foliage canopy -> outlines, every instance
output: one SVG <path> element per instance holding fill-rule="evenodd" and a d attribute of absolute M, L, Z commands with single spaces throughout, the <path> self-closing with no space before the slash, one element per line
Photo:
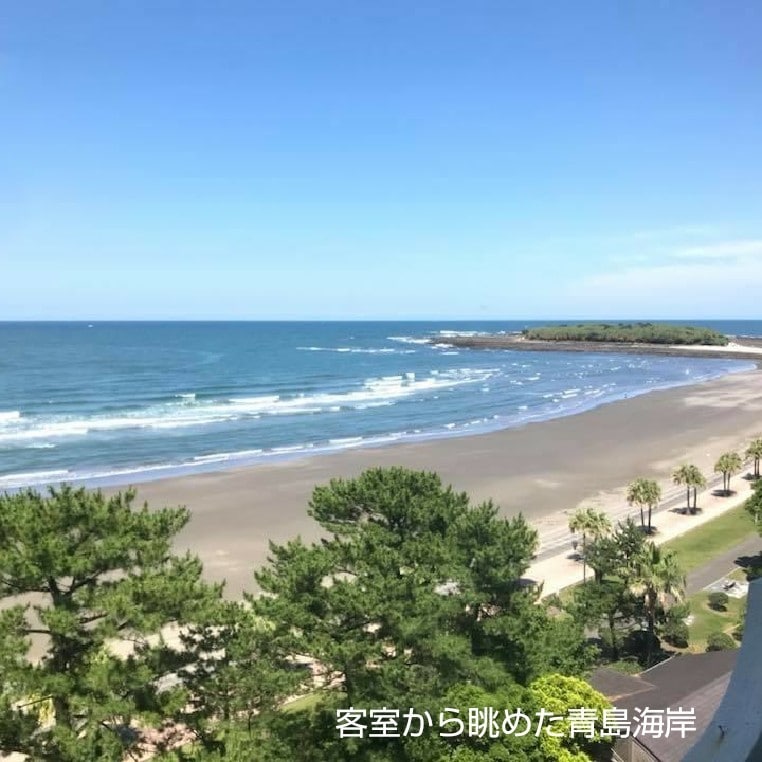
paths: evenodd
<path fill-rule="evenodd" d="M 708 328 L 646 322 L 636 323 L 587 323 L 529 328 L 523 331 L 524 337 L 531 340 L 633 343 L 675 345 L 707 345 L 724 346 L 728 344 L 728 339 L 725 335 Z"/>

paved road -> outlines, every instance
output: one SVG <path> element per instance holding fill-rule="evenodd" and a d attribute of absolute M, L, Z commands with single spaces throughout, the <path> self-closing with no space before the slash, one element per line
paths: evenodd
<path fill-rule="evenodd" d="M 571 553 L 571 542 L 574 538 L 566 526 L 560 526 L 552 530 L 541 534 L 540 546 L 534 561 L 541 561 L 559 554 L 562 549 L 568 549 Z M 659 505 L 653 512 L 652 516 L 654 524 L 658 526 L 658 517 L 663 514 L 685 505 L 686 499 L 684 486 L 674 486 L 663 490 L 663 498 Z M 622 522 L 628 517 L 633 518 L 639 525 L 640 519 L 639 510 L 625 504 L 620 509 L 609 513 L 612 523 Z M 722 476 L 715 476 L 707 480 L 707 491 L 719 488 L 722 484 Z M 748 462 L 744 462 L 744 468 L 748 467 Z"/>
<path fill-rule="evenodd" d="M 707 563 L 688 574 L 686 582 L 686 594 L 690 595 L 701 590 L 737 568 L 736 560 L 740 557 L 758 555 L 762 550 L 762 537 L 755 535 L 730 549 L 724 553 L 713 558 Z"/>

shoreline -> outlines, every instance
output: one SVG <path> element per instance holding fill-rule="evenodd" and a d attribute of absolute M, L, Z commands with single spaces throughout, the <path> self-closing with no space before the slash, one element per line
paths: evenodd
<path fill-rule="evenodd" d="M 342 440 L 329 440 L 270 449 L 236 451 L 198 455 L 191 460 L 130 467 L 103 472 L 81 473 L 59 470 L 0 475 L 0 491 L 16 492 L 26 488 L 43 489 L 65 483 L 88 488 L 112 490 L 132 485 L 144 486 L 158 481 L 195 477 L 200 475 L 267 467 L 346 453 L 377 450 L 415 444 L 426 444 L 455 439 L 466 439 L 520 429 L 527 426 L 585 414 L 610 404 L 671 390 L 703 384 L 735 374 L 751 372 L 753 367 L 762 368 L 762 343 L 757 361 L 751 364 L 745 357 L 734 356 L 730 359 L 737 361 L 738 367 L 724 370 L 708 378 L 694 379 L 641 388 L 636 391 L 614 394 L 608 399 L 591 399 L 589 403 L 557 411 L 530 414 L 508 422 L 499 422 L 500 416 L 495 414 L 490 421 L 466 422 L 426 430 L 388 432 L 375 435 L 352 437 Z M 509 337 L 469 337 L 461 337 L 466 341 L 497 338 L 501 340 Z M 716 359 L 704 352 L 693 356 L 701 359 Z M 19 477 L 46 477 L 29 481 Z M 549 351 L 543 347 L 531 351 Z M 577 351 L 591 351 L 580 347 Z M 528 349 L 523 345 L 517 351 Z"/>
<path fill-rule="evenodd" d="M 353 477 L 369 467 L 396 465 L 438 472 L 444 483 L 469 493 L 474 504 L 492 498 L 504 516 L 522 513 L 543 537 L 563 533 L 568 513 L 583 501 L 605 510 L 621 509 L 627 482 L 638 476 L 653 477 L 669 485 L 671 470 L 681 461 L 693 462 L 710 475 L 715 458 L 723 451 L 739 447 L 762 430 L 762 375 L 757 369 L 604 404 L 585 412 L 489 433 L 372 448 L 359 448 L 290 460 L 158 480 L 141 485 L 138 497 L 154 505 L 187 505 L 193 518 L 178 539 L 178 548 L 200 554 L 208 579 L 227 580 L 227 595 L 237 598 L 243 590 L 255 591 L 252 572 L 267 560 L 269 540 L 282 544 L 300 534 L 307 543 L 319 539 L 319 528 L 306 513 L 313 487 L 335 477 Z"/>

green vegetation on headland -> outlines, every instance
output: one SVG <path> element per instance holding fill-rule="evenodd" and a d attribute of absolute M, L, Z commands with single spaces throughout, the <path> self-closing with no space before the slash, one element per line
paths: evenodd
<path fill-rule="evenodd" d="M 527 328 L 521 333 L 528 340 L 633 343 L 676 345 L 703 345 L 724 346 L 728 344 L 727 336 L 708 328 L 644 322 L 635 323 L 584 323 L 573 325 L 564 325 Z"/>

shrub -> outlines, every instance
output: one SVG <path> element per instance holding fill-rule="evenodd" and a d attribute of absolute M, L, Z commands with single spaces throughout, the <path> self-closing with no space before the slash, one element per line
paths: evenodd
<path fill-rule="evenodd" d="M 689 640 L 689 629 L 685 622 L 678 620 L 672 620 L 667 623 L 664 629 L 664 639 L 673 646 L 679 648 L 687 648 Z"/>
<path fill-rule="evenodd" d="M 688 602 L 679 602 L 670 607 L 666 613 L 667 622 L 677 621 L 681 621 L 687 618 L 690 614 L 690 606 Z"/>
<path fill-rule="evenodd" d="M 741 606 L 737 623 L 733 633 L 733 637 L 740 641 L 742 640 L 744 632 L 747 607 L 747 599 L 744 599 Z"/>
<path fill-rule="evenodd" d="M 649 634 L 647 630 L 634 630 L 628 634 L 625 638 L 622 646 L 622 650 L 625 655 L 631 655 L 636 656 L 639 660 L 643 660 L 648 652 L 648 644 Z M 658 654 L 661 649 L 661 644 L 658 637 L 654 635 L 652 641 L 651 654 Z"/>
<path fill-rule="evenodd" d="M 715 651 L 730 650 L 735 648 L 736 646 L 734 639 L 728 634 L 723 632 L 715 632 L 708 635 L 706 652 Z"/>
<path fill-rule="evenodd" d="M 607 666 L 611 669 L 628 674 L 634 675 L 638 674 L 642 671 L 642 667 L 636 658 L 631 656 L 627 656 L 617 661 L 609 663 Z"/>
<path fill-rule="evenodd" d="M 726 611 L 729 600 L 728 596 L 723 592 L 713 592 L 708 595 L 708 604 L 711 609 L 715 611 Z"/>

